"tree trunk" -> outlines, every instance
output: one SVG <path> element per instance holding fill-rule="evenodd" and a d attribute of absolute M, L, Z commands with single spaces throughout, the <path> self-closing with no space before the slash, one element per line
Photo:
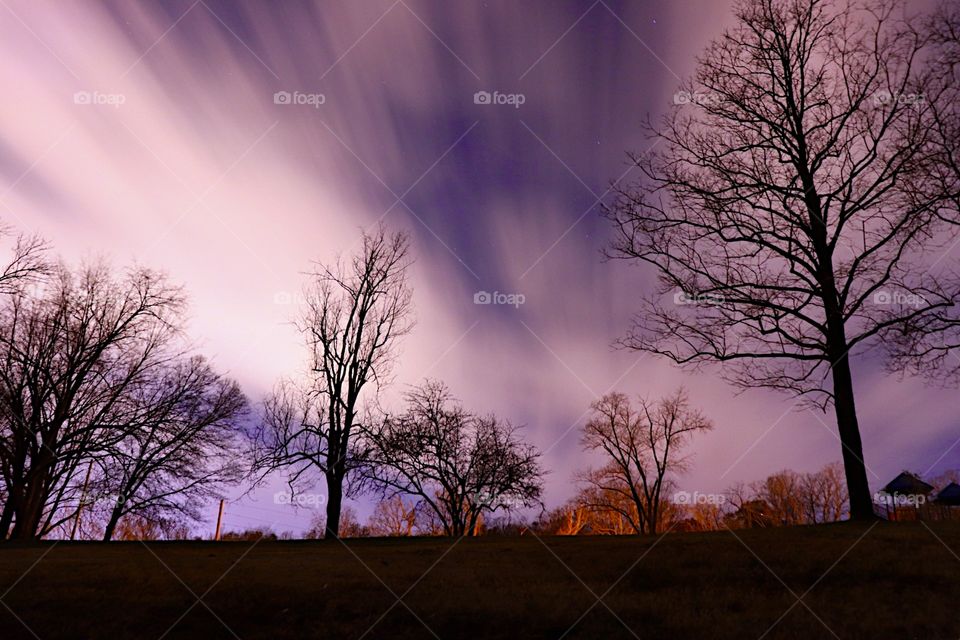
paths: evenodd
<path fill-rule="evenodd" d="M 326 520 L 324 539 L 335 539 L 339 538 L 340 521 L 342 505 L 342 488 L 343 478 L 334 473 L 326 474 L 327 491 Z"/>
<path fill-rule="evenodd" d="M 843 462 L 850 502 L 850 516 L 852 520 L 862 521 L 875 519 L 872 500 L 866 470 L 858 421 L 856 411 L 851 373 L 848 356 L 845 352 L 832 362 L 834 394 L 834 403 L 839 435 L 842 447 Z"/>
<path fill-rule="evenodd" d="M 105 528 L 103 539 L 106 542 L 112 539 L 121 516 L 120 510 L 114 509 L 111 513 L 110 517 Z"/>
<path fill-rule="evenodd" d="M 819 272 L 817 277 L 824 306 L 826 329 L 825 337 L 833 381 L 833 398 L 849 496 L 852 520 L 871 520 L 875 518 L 862 450 L 862 445 L 856 411 L 851 371 L 849 361 L 849 346 L 846 335 L 845 320 L 835 276 L 832 249 L 828 237 L 821 199 L 817 191 L 811 172 L 802 168 L 807 166 L 806 153 L 804 146 L 800 175 L 810 218 L 813 245 L 818 259 Z M 798 116 L 796 124 L 800 131 L 803 125 Z"/>
<path fill-rule="evenodd" d="M 11 538 L 19 540 L 31 540 L 36 538 L 42 517 L 44 504 L 44 496 L 38 482 L 28 486 L 16 516 Z"/>
<path fill-rule="evenodd" d="M 10 532 L 10 528 L 13 521 L 14 510 L 14 499 L 8 494 L 7 499 L 3 507 L 2 514 L 0 514 L 0 541 L 7 539 Z"/>

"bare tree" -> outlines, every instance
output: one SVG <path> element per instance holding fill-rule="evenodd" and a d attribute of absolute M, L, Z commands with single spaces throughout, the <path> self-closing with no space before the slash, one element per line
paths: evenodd
<path fill-rule="evenodd" d="M 442 383 L 429 381 L 407 394 L 407 412 L 398 416 L 389 416 L 366 434 L 371 446 L 370 462 L 366 470 L 367 479 L 388 497 L 403 495 L 416 496 L 442 523 L 446 535 L 457 536 L 474 535 L 482 514 L 538 505 L 542 487 L 539 453 L 517 437 L 518 428 L 493 416 L 480 416 L 469 413 L 456 401 Z"/>
<path fill-rule="evenodd" d="M 954 202 L 953 208 L 943 207 L 945 216 L 952 216 L 960 207 L 956 184 L 960 175 L 960 79 L 960 6 L 951 1 L 942 1 L 936 11 L 924 22 L 925 32 L 932 43 L 930 91 L 939 97 L 931 103 L 927 127 L 933 139 L 939 141 L 941 151 L 935 171 L 928 176 L 928 180 L 944 182 L 944 190 L 953 190 Z M 883 339 L 893 356 L 890 369 L 906 371 L 955 383 L 960 377 L 960 316 L 957 306 L 943 305 L 909 318 L 900 326 L 884 332 Z"/>
<path fill-rule="evenodd" d="M 590 486 L 597 490 L 594 495 L 597 502 L 591 507 L 612 509 L 625 517 L 637 533 L 656 533 L 661 529 L 665 491 L 672 475 L 684 471 L 687 460 L 682 451 L 694 434 L 712 429 L 712 423 L 700 412 L 690 407 L 687 393 L 682 389 L 658 402 L 641 399 L 636 409 L 624 393 L 610 393 L 593 404 L 593 415 L 584 426 L 582 442 L 586 450 L 604 452 L 607 463 L 601 468 L 587 473 L 581 478 Z M 620 500 L 611 500 L 611 496 L 620 496 Z"/>
<path fill-rule="evenodd" d="M 123 431 L 123 437 L 112 443 L 100 464 L 103 474 L 98 487 L 100 494 L 111 497 L 103 540 L 110 540 L 121 518 L 134 515 L 143 520 L 165 521 L 175 517 L 197 520 L 201 517 L 199 509 L 206 500 L 219 496 L 221 488 L 242 479 L 242 465 L 239 456 L 239 422 L 245 414 L 246 400 L 237 383 L 216 373 L 203 357 L 194 356 L 161 368 L 142 380 L 126 394 L 122 404 L 127 406 L 124 423 L 114 427 Z"/>
<path fill-rule="evenodd" d="M 380 501 L 375 508 L 370 520 L 369 527 L 372 535 L 377 536 L 402 537 L 412 536 L 418 520 L 418 510 L 416 504 L 409 504 L 399 495 L 389 499 Z"/>
<path fill-rule="evenodd" d="M 25 285 L 33 283 L 50 273 L 52 269 L 47 257 L 48 245 L 41 237 L 36 235 L 30 236 L 19 234 L 16 238 L 7 260 L 0 272 L 0 294 L 10 294 Z M 0 223 L 0 237 L 13 233 L 9 226 Z"/>
<path fill-rule="evenodd" d="M 344 506 L 341 511 L 340 528 L 338 538 L 351 538 L 370 537 L 371 531 L 369 527 L 361 524 L 352 506 Z M 312 517 L 310 527 L 304 535 L 305 539 L 316 539 L 327 538 L 327 532 L 326 517 L 322 514 L 318 512 Z"/>
<path fill-rule="evenodd" d="M 840 521 L 848 512 L 848 499 L 843 472 L 843 467 L 841 463 L 834 462 L 824 466 L 820 471 L 802 475 L 800 483 L 800 496 L 805 522 L 812 524 Z"/>
<path fill-rule="evenodd" d="M 561 535 L 566 536 L 577 535 L 583 532 L 592 532 L 591 525 L 591 515 L 589 509 L 576 499 L 572 499 L 565 504 L 555 509 L 543 513 L 534 525 L 537 532 L 546 535 Z"/>
<path fill-rule="evenodd" d="M 189 526 L 184 522 L 164 517 L 144 517 L 131 514 L 124 517 L 116 528 L 113 539 L 127 541 L 160 540 L 188 540 L 190 535 Z"/>
<path fill-rule="evenodd" d="M 928 480 L 928 482 L 938 490 L 941 490 L 951 483 L 955 483 L 960 484 L 960 470 L 956 469 L 949 469 Z"/>
<path fill-rule="evenodd" d="M 412 295 L 408 283 L 408 237 L 402 233 L 388 234 L 382 226 L 372 234 L 364 234 L 362 250 L 356 256 L 320 270 L 306 292 L 307 310 L 298 324 L 310 350 L 310 370 L 306 384 L 282 383 L 275 395 L 266 401 L 265 416 L 256 435 L 256 465 L 262 473 L 285 468 L 289 473 L 291 487 L 318 471 L 324 475 L 327 488 L 326 524 L 328 537 L 336 537 L 339 531 L 341 505 L 348 476 L 362 457 L 357 455 L 355 445 L 363 392 L 371 382 L 378 388 L 385 382 L 393 364 L 397 340 L 412 328 Z"/>
<path fill-rule="evenodd" d="M 960 174 L 947 168 L 960 137 L 948 137 L 939 123 L 956 113 L 957 101 L 934 67 L 925 64 L 935 43 L 898 0 L 742 0 L 736 7 L 737 24 L 706 50 L 686 95 L 691 98 L 649 131 L 657 141 L 656 152 L 631 158 L 643 175 L 636 184 L 620 188 L 617 200 L 606 212 L 617 234 L 609 256 L 652 264 L 661 282 L 656 294 L 646 299 L 632 329 L 622 342 L 625 347 L 661 354 L 681 364 L 725 363 L 721 373 L 738 385 L 782 390 L 835 410 L 853 518 L 874 518 L 854 397 L 851 355 L 891 343 L 890 336 L 905 331 L 916 337 L 943 327 L 960 296 L 957 276 L 941 255 L 955 238 Z"/>
<path fill-rule="evenodd" d="M 804 524 L 806 514 L 804 506 L 803 486 L 803 476 L 787 469 L 769 476 L 761 482 L 753 483 L 752 487 L 754 500 L 760 501 L 768 507 L 765 514 L 771 525 L 776 526 L 791 526 Z"/>
<path fill-rule="evenodd" d="M 106 265 L 98 264 L 73 271 L 62 265 L 30 291 L 21 287 L 11 292 L 0 307 L 0 471 L 8 495 L 0 519 L 0 539 L 11 536 L 25 540 L 43 535 L 74 515 L 78 496 L 77 471 L 125 435 L 111 425 L 122 424 L 126 393 L 180 353 L 172 348 L 180 334 L 179 321 L 184 304 L 181 292 L 156 273 L 144 269 L 133 270 L 121 279 L 115 278 Z"/>
<path fill-rule="evenodd" d="M 773 474 L 763 480 L 746 485 L 741 482 L 727 490 L 727 525 L 747 528 L 826 523 L 841 520 L 849 511 L 842 464 L 835 462 L 825 465 L 820 471 L 801 474 L 788 469 Z"/>
<path fill-rule="evenodd" d="M 725 515 L 723 505 L 715 502 L 698 502 L 693 504 L 683 505 L 677 505 L 680 512 L 680 517 L 684 518 L 682 525 L 687 531 L 712 531 L 722 529 Z"/>

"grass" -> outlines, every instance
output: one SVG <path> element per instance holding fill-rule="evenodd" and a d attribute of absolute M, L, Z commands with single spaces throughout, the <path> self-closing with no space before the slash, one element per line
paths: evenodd
<path fill-rule="evenodd" d="M 660 539 L 649 537 L 586 538 L 374 539 L 322 542 L 205 543 L 201 542 L 5 544 L 0 551 L 0 637 L 15 638 L 273 638 L 644 638 L 960 638 L 960 522 L 862 525 L 844 524 L 786 529 L 668 535 Z"/>

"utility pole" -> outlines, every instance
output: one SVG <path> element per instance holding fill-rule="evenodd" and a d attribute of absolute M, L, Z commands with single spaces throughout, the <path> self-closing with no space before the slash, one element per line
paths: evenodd
<path fill-rule="evenodd" d="M 221 538 L 221 528 L 222 520 L 224 509 L 224 500 L 221 498 L 219 506 L 219 512 L 216 527 L 214 538 L 215 541 L 219 541 Z"/>
<path fill-rule="evenodd" d="M 82 509 L 86 500 L 87 491 L 92 469 L 93 462 L 91 461 L 88 466 L 81 494 L 81 498 L 77 510 L 70 537 L 70 541 L 74 540 L 79 527 Z"/>

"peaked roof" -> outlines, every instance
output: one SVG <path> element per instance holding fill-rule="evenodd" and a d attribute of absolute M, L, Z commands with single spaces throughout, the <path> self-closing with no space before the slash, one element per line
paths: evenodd
<path fill-rule="evenodd" d="M 933 486 L 923 481 L 914 474 L 904 471 L 885 486 L 882 491 L 891 495 L 927 495 L 934 490 Z"/>
<path fill-rule="evenodd" d="M 943 504 L 951 505 L 955 506 L 960 505 L 960 485 L 954 482 L 952 482 L 942 489 L 937 496 L 937 501 Z"/>

